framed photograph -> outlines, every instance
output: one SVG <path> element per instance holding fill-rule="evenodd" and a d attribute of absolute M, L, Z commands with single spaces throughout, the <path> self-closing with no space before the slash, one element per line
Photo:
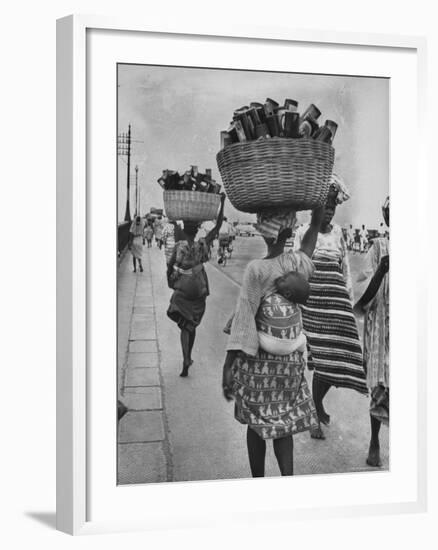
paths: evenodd
<path fill-rule="evenodd" d="M 57 526 L 70 534 L 185 526 L 212 526 L 222 519 L 247 522 L 422 511 L 426 506 L 426 371 L 424 306 L 427 292 L 421 267 L 409 262 L 412 278 L 406 275 L 407 251 L 425 248 L 415 237 L 424 230 L 419 200 L 426 195 L 423 124 L 425 116 L 425 43 L 421 38 L 246 28 L 152 28 L 140 22 L 72 15 L 57 22 Z"/>

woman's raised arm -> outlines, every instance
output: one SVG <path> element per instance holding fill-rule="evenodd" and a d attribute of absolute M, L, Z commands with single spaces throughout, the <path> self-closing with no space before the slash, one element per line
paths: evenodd
<path fill-rule="evenodd" d="M 221 193 L 221 205 L 219 213 L 216 222 L 215 227 L 206 235 L 205 240 L 208 245 L 210 245 L 212 241 L 216 238 L 223 221 L 223 217 L 225 200 L 226 196 L 225 193 Z"/>
<path fill-rule="evenodd" d="M 321 206 L 313 210 L 311 220 L 309 227 L 306 232 L 303 236 L 301 243 L 300 250 L 306 254 L 311 259 L 317 242 L 318 233 L 320 229 L 325 213 L 325 207 Z"/>

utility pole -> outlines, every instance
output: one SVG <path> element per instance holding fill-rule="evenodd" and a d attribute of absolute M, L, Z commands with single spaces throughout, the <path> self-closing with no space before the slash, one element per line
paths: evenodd
<path fill-rule="evenodd" d="M 118 135 L 118 155 L 127 156 L 127 190 L 126 207 L 124 219 L 126 223 L 131 221 L 130 206 L 130 168 L 131 146 L 131 126 L 129 123 L 128 129 L 128 133 L 123 133 Z"/>
<path fill-rule="evenodd" d="M 127 142 L 127 180 L 127 197 L 125 215 L 125 221 L 129 222 L 131 221 L 130 206 L 130 168 L 131 146 L 131 126 L 130 123 L 128 127 Z"/>
<path fill-rule="evenodd" d="M 143 143 L 143 141 L 133 140 L 131 138 L 131 125 L 129 124 L 127 133 L 122 133 L 118 135 L 118 155 L 127 156 L 127 190 L 126 205 L 125 216 L 124 218 L 125 222 L 131 222 L 130 203 L 130 171 L 131 151 L 131 147 L 132 143 Z M 137 176 L 138 168 L 136 165 L 136 216 L 138 211 L 137 200 Z"/>
<path fill-rule="evenodd" d="M 136 184 L 135 193 L 135 218 L 138 214 L 138 165 L 136 165 L 135 168 L 135 186 Z"/>

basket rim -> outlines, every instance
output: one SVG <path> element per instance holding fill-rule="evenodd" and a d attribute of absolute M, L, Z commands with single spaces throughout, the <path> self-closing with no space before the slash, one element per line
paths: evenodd
<path fill-rule="evenodd" d="M 218 151 L 217 156 L 225 151 L 230 151 L 244 147 L 251 147 L 253 148 L 257 146 L 271 144 L 269 145 L 278 144 L 283 144 L 287 143 L 295 145 L 301 143 L 312 144 L 316 144 L 317 147 L 320 147 L 335 151 L 334 147 L 331 144 L 316 140 L 312 138 L 291 138 L 275 136 L 271 138 L 260 138 L 255 140 L 232 143 L 227 145 L 223 148 Z"/>

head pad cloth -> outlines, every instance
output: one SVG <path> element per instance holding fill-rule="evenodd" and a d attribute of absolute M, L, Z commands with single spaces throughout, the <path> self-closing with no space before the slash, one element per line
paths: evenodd
<path fill-rule="evenodd" d="M 283 208 L 274 208 L 265 210 L 257 213 L 257 220 L 256 227 L 257 229 L 263 237 L 272 239 L 276 242 L 280 233 L 285 229 L 294 227 L 296 220 L 296 212 L 290 209 L 290 207 L 285 207 Z"/>
<path fill-rule="evenodd" d="M 337 204 L 341 204 L 346 201 L 350 198 L 350 194 L 348 189 L 343 180 L 338 174 L 332 173 L 330 184 L 330 188 L 337 190 L 337 196 L 336 200 Z"/>

